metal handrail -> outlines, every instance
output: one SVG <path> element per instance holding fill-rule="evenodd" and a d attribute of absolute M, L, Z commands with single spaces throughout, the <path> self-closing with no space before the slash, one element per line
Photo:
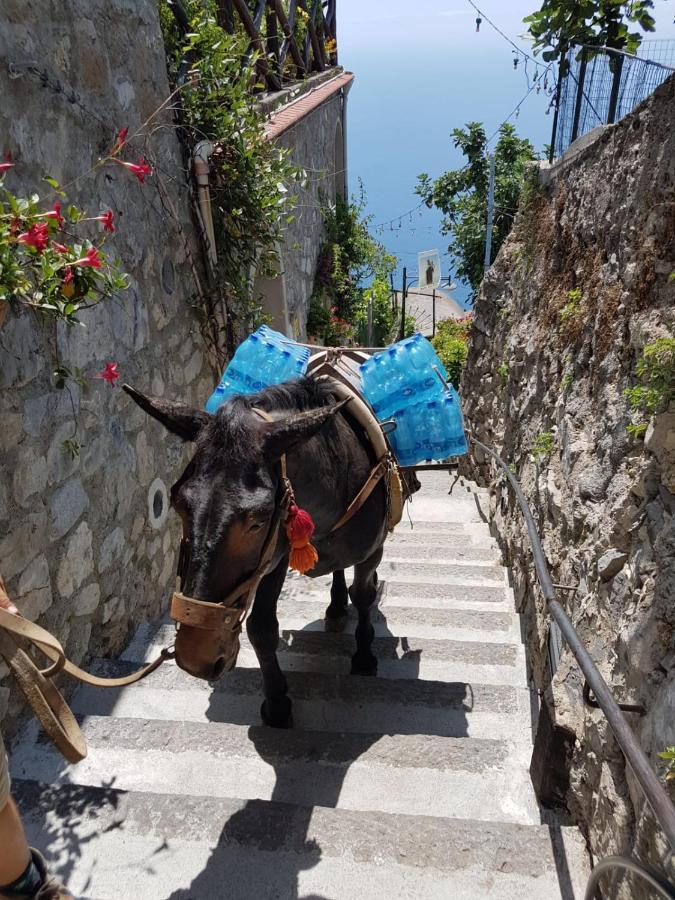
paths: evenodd
<path fill-rule="evenodd" d="M 658 778 L 606 682 L 589 653 L 581 641 L 571 620 L 557 599 L 547 563 L 531 510 L 519 484 L 502 458 L 493 450 L 469 434 L 470 441 L 495 460 L 501 468 L 513 490 L 526 523 L 536 574 L 549 611 L 559 628 L 586 679 L 587 684 L 608 721 L 621 750 L 631 768 L 671 847 L 671 853 L 675 851 L 675 808 Z M 662 895 L 671 900 L 675 897 L 669 885 L 658 876 L 631 860 L 620 857 L 610 857 L 597 863 L 591 875 L 586 900 L 593 898 L 600 877 L 609 868 L 618 866 L 638 873 L 655 887 L 671 891 Z"/>
<path fill-rule="evenodd" d="M 624 869 L 640 877 L 656 890 L 659 895 L 667 900 L 675 900 L 675 889 L 658 874 L 633 860 L 625 857 L 613 856 L 599 861 L 594 868 L 589 878 L 585 895 L 585 900 L 595 900 L 596 894 L 601 877 L 607 872 L 615 868 Z"/>

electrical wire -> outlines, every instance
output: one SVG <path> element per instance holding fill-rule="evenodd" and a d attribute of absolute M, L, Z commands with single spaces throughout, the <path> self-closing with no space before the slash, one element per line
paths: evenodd
<path fill-rule="evenodd" d="M 538 67 L 547 68 L 545 64 L 537 60 L 520 47 L 509 37 L 471 0 L 466 0 L 481 17 L 505 40 L 521 55 Z"/>

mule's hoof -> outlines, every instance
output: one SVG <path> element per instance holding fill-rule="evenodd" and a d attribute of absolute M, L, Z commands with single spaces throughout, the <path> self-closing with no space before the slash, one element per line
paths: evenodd
<path fill-rule="evenodd" d="M 378 663 L 377 658 L 371 654 L 365 655 L 356 653 L 352 658 L 351 669 L 351 675 L 372 676 L 377 676 Z"/>
<path fill-rule="evenodd" d="M 324 619 L 324 628 L 327 633 L 342 633 L 345 629 L 348 619 L 346 615 L 338 617 L 330 617 L 326 615 Z"/>
<path fill-rule="evenodd" d="M 268 699 L 264 700 L 261 706 L 260 713 L 263 724 L 270 727 L 288 729 L 293 726 L 292 707 L 292 703 L 288 697 L 283 697 L 270 702 Z"/>

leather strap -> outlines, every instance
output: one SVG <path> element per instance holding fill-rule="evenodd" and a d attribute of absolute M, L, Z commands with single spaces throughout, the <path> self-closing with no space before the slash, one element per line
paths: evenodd
<path fill-rule="evenodd" d="M 75 718 L 58 690 L 50 679 L 60 671 L 64 671 L 82 682 L 96 687 L 117 688 L 133 684 L 141 680 L 157 669 L 165 660 L 173 657 L 173 651 L 166 649 L 154 660 L 128 676 L 116 678 L 103 678 L 86 672 L 67 659 L 62 646 L 58 640 L 43 628 L 18 615 L 0 608 L 0 651 L 15 676 L 22 691 L 48 735 L 67 759 L 75 763 L 86 756 L 86 746 Z M 22 638 L 29 641 L 53 661 L 52 665 L 41 671 L 16 642 Z"/>
<path fill-rule="evenodd" d="M 385 458 L 380 460 L 371 471 L 366 481 L 360 491 L 354 498 L 341 518 L 331 529 L 329 533 L 333 533 L 342 527 L 361 509 L 389 468 L 389 460 Z"/>

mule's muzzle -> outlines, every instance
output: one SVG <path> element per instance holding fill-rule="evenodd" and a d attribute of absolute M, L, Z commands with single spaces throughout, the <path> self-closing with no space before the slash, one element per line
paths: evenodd
<path fill-rule="evenodd" d="M 171 616 L 179 625 L 176 641 L 176 662 L 179 667 L 195 677 L 210 681 L 216 680 L 235 667 L 240 648 L 240 636 L 246 605 L 238 602 L 233 607 L 197 600 L 176 592 L 172 597 Z"/>

